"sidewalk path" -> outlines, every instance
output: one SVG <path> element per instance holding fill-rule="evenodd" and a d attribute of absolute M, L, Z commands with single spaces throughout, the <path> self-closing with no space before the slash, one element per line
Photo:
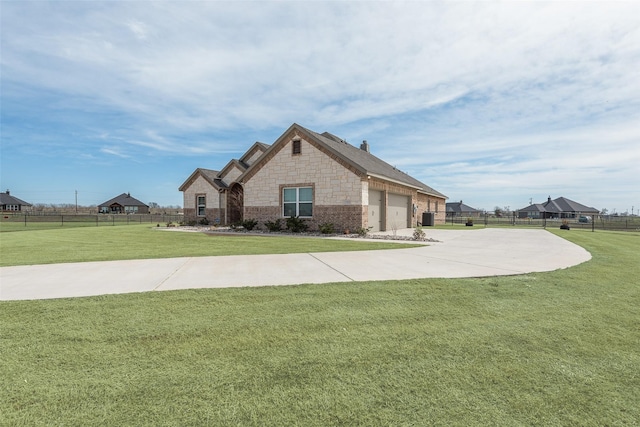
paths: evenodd
<path fill-rule="evenodd" d="M 589 260 L 591 256 L 586 250 L 544 230 L 512 229 L 446 230 L 424 228 L 427 236 L 439 242 L 407 249 L 347 252 L 265 255 L 202 257 L 76 263 L 6 267 L 0 268 L 0 300 L 20 300 L 74 297 L 160 290 L 285 285 L 315 283 L 433 278 L 451 278 L 508 275 L 547 271 L 573 266 Z M 398 235 L 411 235 L 412 229 L 396 231 Z"/>

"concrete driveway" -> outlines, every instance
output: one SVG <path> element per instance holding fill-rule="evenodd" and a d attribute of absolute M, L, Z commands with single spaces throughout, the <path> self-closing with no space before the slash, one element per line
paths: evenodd
<path fill-rule="evenodd" d="M 547 271 L 570 267 L 588 261 L 592 256 L 584 249 L 542 229 L 508 229 L 446 230 L 425 228 L 426 236 L 439 241 L 414 248 L 391 250 L 273 255 L 202 257 L 76 263 L 5 267 L 0 268 L 0 300 L 20 300 L 91 296 L 95 295 L 182 289 L 288 285 L 296 284 L 429 278 L 451 278 L 511 275 Z M 397 230 L 397 235 L 411 235 L 413 229 Z"/>

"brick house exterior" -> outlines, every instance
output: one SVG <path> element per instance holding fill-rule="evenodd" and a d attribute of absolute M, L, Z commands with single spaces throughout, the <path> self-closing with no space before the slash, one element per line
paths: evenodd
<path fill-rule="evenodd" d="M 256 220 L 261 224 L 281 218 L 297 216 L 306 220 L 312 231 L 324 223 L 332 223 L 337 230 L 368 228 L 375 232 L 416 226 L 421 219 L 422 212 L 433 212 L 437 223 L 444 223 L 446 196 L 395 168 L 371 154 L 366 141 L 358 148 L 329 133 L 319 134 L 293 123 L 271 146 L 257 142 L 238 160 L 232 160 L 220 171 L 197 168 L 179 189 L 183 192 L 185 220 L 190 221 L 206 218 L 209 223 L 230 224 L 246 219 Z"/>

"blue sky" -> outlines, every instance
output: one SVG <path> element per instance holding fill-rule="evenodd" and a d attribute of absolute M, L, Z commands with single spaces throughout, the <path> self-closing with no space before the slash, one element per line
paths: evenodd
<path fill-rule="evenodd" d="M 640 211 L 640 2 L 293 2 L 1 1 L 1 188 L 31 203 L 75 203 L 75 190 L 81 205 L 99 204 L 125 191 L 147 203 L 183 205 L 178 188 L 196 167 L 220 169 L 232 158 L 238 158 L 256 141 L 272 143 L 294 122 L 318 132 L 330 131 L 355 145 L 368 139 L 372 153 L 450 197 L 479 209 L 516 208 L 562 196 L 610 212 Z"/>

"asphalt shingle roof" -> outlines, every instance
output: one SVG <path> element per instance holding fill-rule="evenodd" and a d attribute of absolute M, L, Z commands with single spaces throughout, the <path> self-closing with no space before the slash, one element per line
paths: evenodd
<path fill-rule="evenodd" d="M 0 193 L 0 204 L 3 205 L 13 205 L 32 206 L 32 205 L 18 198 L 13 196 L 6 192 L 2 192 L 4 193 Z"/>
<path fill-rule="evenodd" d="M 110 206 L 114 204 L 118 204 L 122 206 L 147 206 L 146 204 L 131 196 L 127 193 L 122 193 L 122 194 L 111 199 L 99 205 L 99 207 Z"/>
<path fill-rule="evenodd" d="M 370 152 L 354 146 L 334 135 L 327 132 L 320 134 L 300 126 L 300 127 L 320 141 L 328 148 L 344 160 L 350 163 L 359 169 L 364 173 L 378 176 L 402 183 L 419 189 L 427 194 L 434 195 L 446 198 L 446 196 L 402 171 L 389 164 L 370 153 Z"/>
<path fill-rule="evenodd" d="M 451 203 L 446 203 L 446 212 L 460 213 L 464 212 L 468 212 L 472 213 L 476 212 L 480 212 L 480 211 L 461 202 L 449 202 Z"/>
<path fill-rule="evenodd" d="M 599 213 L 599 210 L 594 208 L 583 205 L 579 203 L 563 197 L 560 197 L 553 200 L 549 199 L 546 203 L 533 204 L 522 209 L 519 211 L 530 212 L 566 213 L 572 212 L 577 213 Z"/>

